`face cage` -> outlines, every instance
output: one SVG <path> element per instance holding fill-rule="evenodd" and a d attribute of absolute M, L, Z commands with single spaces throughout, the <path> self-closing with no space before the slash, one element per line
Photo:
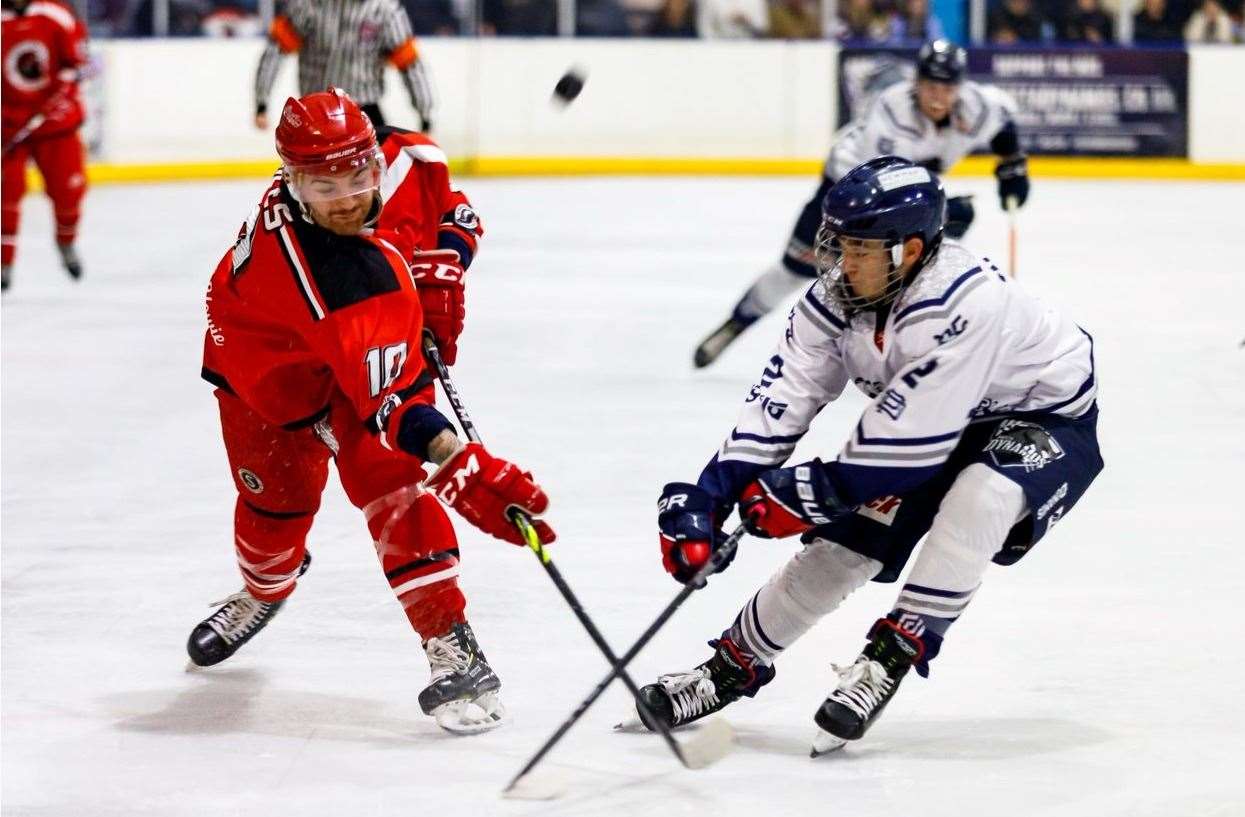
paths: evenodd
<path fill-rule="evenodd" d="M 285 180 L 292 196 L 302 205 L 332 201 L 379 189 L 387 167 L 383 153 L 378 146 L 357 155 L 332 161 L 301 165 L 283 165 L 283 171 Z M 331 186 L 323 184 L 313 187 L 316 183 L 331 179 L 339 180 Z M 373 172 L 356 175 L 357 171 L 369 167 Z"/>
<path fill-rule="evenodd" d="M 868 240 L 877 241 L 882 245 L 878 248 L 889 250 L 888 268 L 886 274 L 887 282 L 882 292 L 875 296 L 866 298 L 855 294 L 844 270 L 840 236 L 823 221 L 817 233 L 814 251 L 818 277 L 827 293 L 845 310 L 850 313 L 890 303 L 897 298 L 904 285 L 904 279 L 899 273 L 903 258 L 903 243 L 879 239 L 854 239 L 850 236 L 842 236 L 847 240 L 864 241 Z"/>

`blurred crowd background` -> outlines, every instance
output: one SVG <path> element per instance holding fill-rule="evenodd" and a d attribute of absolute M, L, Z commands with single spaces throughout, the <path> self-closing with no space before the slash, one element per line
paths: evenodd
<path fill-rule="evenodd" d="M 1165 45 L 1245 42 L 1242 0 L 885 0 L 403 0 L 417 35 L 526 37 L 557 36 L 603 37 L 833 39 L 843 44 L 912 46 L 941 35 L 965 42 L 997 44 L 1092 45 L 1116 44 Z M 263 34 L 282 0 L 75 0 L 94 37 L 205 36 L 257 36 Z"/>

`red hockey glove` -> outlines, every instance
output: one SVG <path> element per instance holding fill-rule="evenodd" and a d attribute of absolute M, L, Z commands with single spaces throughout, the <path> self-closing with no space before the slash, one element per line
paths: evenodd
<path fill-rule="evenodd" d="M 436 250 L 415 253 L 412 260 L 411 273 L 416 284 L 422 307 L 424 327 L 432 333 L 443 360 L 448 366 L 455 363 L 457 352 L 457 340 L 464 328 L 465 310 L 465 273 L 456 250 Z"/>
<path fill-rule="evenodd" d="M 740 499 L 740 514 L 750 533 L 764 538 L 781 538 L 803 533 L 813 527 L 830 523 L 836 518 L 851 511 L 844 504 L 827 475 L 823 463 L 817 459 L 797 466 L 769 470 L 743 489 Z"/>
<path fill-rule="evenodd" d="M 529 473 L 507 461 L 495 458 L 479 443 L 469 442 L 443 463 L 424 484 L 442 500 L 452 507 L 474 526 L 495 537 L 517 545 L 526 545 L 517 528 L 507 517 L 507 510 L 516 507 L 534 515 L 542 513 L 548 508 L 548 498 Z M 557 535 L 544 520 L 534 519 L 533 523 L 543 545 L 553 542 Z"/>

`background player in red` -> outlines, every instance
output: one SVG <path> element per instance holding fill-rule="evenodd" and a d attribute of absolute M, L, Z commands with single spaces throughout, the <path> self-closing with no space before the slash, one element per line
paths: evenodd
<path fill-rule="evenodd" d="M 423 330 L 430 330 L 447 362 L 454 361 L 463 324 L 463 279 L 483 230 L 467 198 L 450 184 L 444 153 L 423 135 L 384 128 L 379 133 L 345 92 L 333 89 L 286 102 L 275 136 L 283 167 L 250 216 L 209 283 L 203 376 L 217 387 L 223 437 L 238 493 L 235 512 L 235 554 L 246 585 L 193 630 L 187 646 L 192 662 L 203 667 L 223 661 L 271 621 L 310 562 L 305 544 L 333 458 L 349 500 L 364 512 L 383 570 L 427 652 L 433 679 L 418 697 L 422 710 L 449 731 L 478 731 L 498 725 L 505 714 L 497 695 L 500 685 L 464 616 L 465 599 L 457 584 L 459 550 L 452 525 L 438 498 L 480 529 L 517 545 L 523 542 L 505 515 L 510 506 L 540 514 L 548 500 L 528 472 L 493 456 L 478 443 L 460 443 L 449 421 L 433 406 L 433 379 L 420 354 Z M 553 530 L 537 521 L 542 541 L 553 541 Z M 426 462 L 438 466 L 428 478 L 419 466 Z"/>
<path fill-rule="evenodd" d="M 84 117 L 77 86 L 80 71 L 86 62 L 86 29 L 66 4 L 50 0 L 3 0 L 2 23 L 3 80 L 2 109 L 3 161 L 2 176 L 2 249 L 3 289 L 10 286 L 20 217 L 20 202 L 26 190 L 25 168 L 32 158 L 43 177 L 46 190 L 53 203 L 56 223 L 56 240 L 65 270 L 75 279 L 80 278 L 83 270 L 74 246 L 81 204 L 86 187 L 82 145 L 77 133 Z"/>

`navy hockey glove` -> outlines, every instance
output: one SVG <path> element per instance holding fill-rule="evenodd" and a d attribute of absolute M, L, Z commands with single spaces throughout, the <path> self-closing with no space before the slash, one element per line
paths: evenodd
<path fill-rule="evenodd" d="M 1000 159 L 994 172 L 998 181 L 998 192 L 1003 209 L 1007 210 L 1007 202 L 1010 197 L 1015 199 L 1017 208 L 1023 206 L 1027 199 L 1030 189 L 1027 166 L 1027 156 L 1023 154 L 1017 154 L 1010 157 Z"/>
<path fill-rule="evenodd" d="M 826 473 L 824 463 L 818 458 L 807 463 L 764 472 L 759 478 L 745 487 L 740 499 L 740 513 L 750 533 L 763 538 L 782 538 L 802 533 L 813 527 L 826 524 L 851 511 L 842 501 Z"/>
<path fill-rule="evenodd" d="M 659 538 L 664 568 L 678 581 L 685 584 L 691 580 L 725 538 L 717 520 L 718 504 L 708 492 L 694 484 L 674 482 L 665 486 L 658 502 Z M 719 569 L 723 569 L 731 563 L 729 558 Z"/>

